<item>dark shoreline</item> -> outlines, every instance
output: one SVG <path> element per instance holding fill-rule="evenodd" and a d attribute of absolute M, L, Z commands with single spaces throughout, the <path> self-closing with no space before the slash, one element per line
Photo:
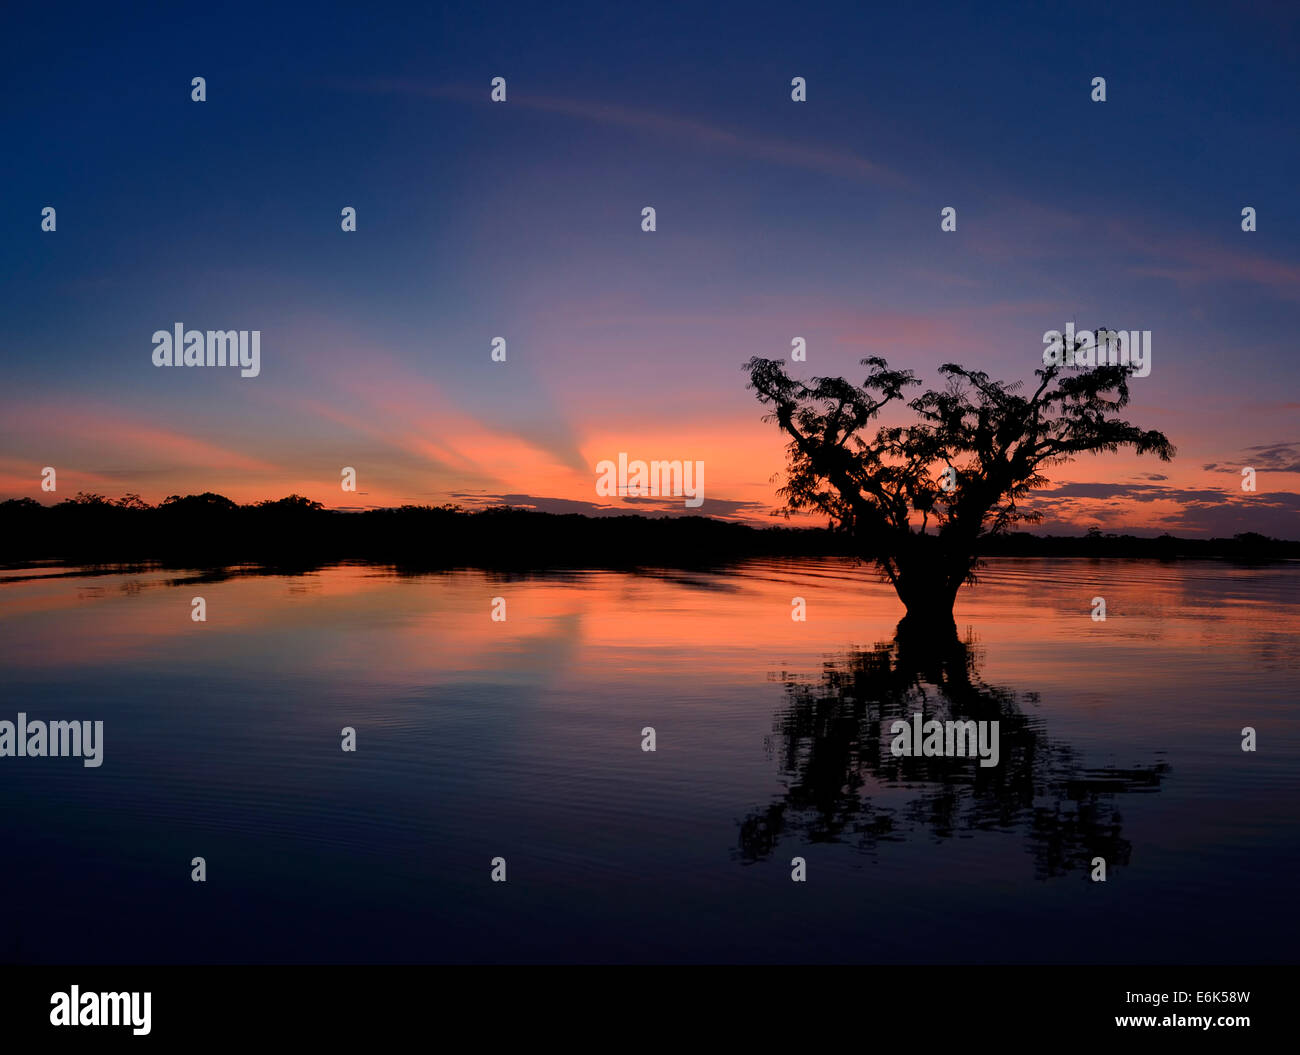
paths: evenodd
<path fill-rule="evenodd" d="M 70 501 L 47 507 L 27 499 L 0 503 L 0 563 L 10 566 L 44 561 L 66 565 L 147 565 L 195 568 L 251 564 L 292 569 L 352 560 L 420 570 L 465 567 L 520 569 L 598 567 L 709 567 L 754 557 L 859 556 L 860 552 L 850 536 L 823 528 L 757 527 L 704 517 L 584 516 L 502 507 L 470 512 L 453 507 L 413 507 L 355 512 L 327 510 L 298 498 L 241 507 L 218 495 L 189 496 L 156 506 Z M 1252 533 L 1226 538 L 1195 539 L 1122 535 L 1040 536 L 1022 532 L 987 538 L 981 547 L 982 557 L 1081 557 L 1174 560 L 1219 559 L 1245 564 L 1300 559 L 1300 541 L 1278 540 Z"/>

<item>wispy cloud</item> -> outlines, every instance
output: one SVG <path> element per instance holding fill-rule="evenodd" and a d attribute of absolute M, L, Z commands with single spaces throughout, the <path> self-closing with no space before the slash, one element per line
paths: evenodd
<path fill-rule="evenodd" d="M 1214 462 L 1205 464 L 1202 468 L 1207 471 L 1219 471 L 1237 473 L 1246 465 L 1256 469 L 1273 472 L 1300 473 L 1300 442 L 1280 442 L 1276 443 L 1253 445 L 1245 448 L 1245 454 L 1240 464 L 1230 464 Z"/>
<path fill-rule="evenodd" d="M 1250 531 L 1281 538 L 1300 539 L 1300 494 L 1287 491 L 1245 493 L 1238 491 L 1139 483 L 1074 482 L 1034 495 L 1027 505 L 1046 519 L 1038 530 L 1077 529 L 1080 525 L 1098 521 L 1111 531 L 1133 531 L 1145 534 L 1162 531 L 1176 533 L 1227 536 Z"/>
<path fill-rule="evenodd" d="M 606 102 L 595 102 L 515 92 L 510 95 L 508 105 L 650 134 L 790 167 L 803 168 L 846 179 L 855 179 L 897 187 L 910 186 L 909 181 L 892 169 L 843 150 L 738 132 L 722 126 L 654 111 Z M 377 79 L 346 82 L 352 90 L 420 96 L 428 98 L 487 104 L 487 93 L 456 86 L 441 86 L 408 79 Z"/>

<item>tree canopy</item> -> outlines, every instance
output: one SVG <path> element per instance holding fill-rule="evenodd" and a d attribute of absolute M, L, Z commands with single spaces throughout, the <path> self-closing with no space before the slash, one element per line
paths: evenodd
<path fill-rule="evenodd" d="M 958 588 L 975 577 L 981 541 L 1020 522 L 1036 522 L 1041 517 L 1021 504 L 1029 493 L 1047 482 L 1041 471 L 1085 453 L 1106 453 L 1128 448 L 1169 461 L 1176 449 L 1160 431 L 1142 429 L 1118 416 L 1129 403 L 1131 365 L 1104 365 L 1082 370 L 1062 363 L 1035 370 L 1037 383 L 1027 394 L 1023 382 L 994 382 L 986 373 L 948 362 L 939 369 L 949 382 L 943 390 L 930 389 L 906 402 L 906 390 L 921 384 L 911 371 L 891 369 L 882 357 L 861 360 L 869 372 L 860 386 L 833 376 L 801 381 L 789 377 L 782 361 L 755 357 L 746 364 L 750 386 L 789 439 L 786 482 L 778 491 L 789 511 L 819 511 L 857 540 L 862 556 L 873 561 L 897 590 L 909 613 L 949 621 Z M 891 403 L 911 410 L 912 424 L 869 427 Z"/>

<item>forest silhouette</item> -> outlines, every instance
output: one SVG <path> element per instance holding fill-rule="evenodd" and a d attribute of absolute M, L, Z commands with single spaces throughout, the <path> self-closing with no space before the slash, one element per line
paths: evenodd
<path fill-rule="evenodd" d="M 498 507 L 469 511 L 450 505 L 352 511 L 331 510 L 298 495 L 243 506 L 214 493 L 172 497 L 154 506 L 131 494 L 115 500 L 85 493 L 48 506 L 27 498 L 0 502 L 0 562 L 48 561 L 82 565 L 156 562 L 172 567 L 216 567 L 239 563 L 308 568 L 345 559 L 423 568 L 461 566 L 527 568 L 564 567 L 719 566 L 754 557 L 860 556 L 858 541 L 841 529 L 781 526 L 758 527 L 701 516 L 672 516 L 552 514 L 524 508 Z M 1300 558 L 1300 544 L 1247 533 L 1230 539 L 1145 538 L 1109 535 L 1094 530 L 1083 536 L 1040 536 L 1009 532 L 985 541 L 984 555 L 1174 558 L 1221 558 L 1246 562 Z"/>

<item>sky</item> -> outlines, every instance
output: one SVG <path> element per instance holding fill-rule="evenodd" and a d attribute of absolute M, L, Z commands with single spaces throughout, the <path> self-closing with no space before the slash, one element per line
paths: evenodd
<path fill-rule="evenodd" d="M 939 365 L 955 361 L 1008 381 L 1033 379 L 1049 329 L 1108 327 L 1151 331 L 1151 375 L 1133 379 L 1129 421 L 1165 431 L 1179 452 L 1171 464 L 1125 454 L 1085 457 L 1049 472 L 1037 531 L 1300 536 L 1300 390 L 1293 324 L 1300 295 L 1300 8 L 1282 3 L 1215 5 L 1076 4 L 964 5 L 763 4 L 723 4 L 207 5 L 198 9 L 27 4 L 8 9 L 0 83 L 0 497 L 57 501 L 82 491 L 147 499 L 212 490 L 245 503 L 297 492 L 335 509 L 449 502 L 587 512 L 667 511 L 771 522 L 786 444 L 744 381 L 748 357 L 788 358 L 795 336 L 808 347 L 795 375 L 863 377 L 862 357 L 875 354 L 940 386 Z M 597 464 L 619 456 L 704 462 L 704 503 L 599 496 Z M 260 373 L 153 366 L 154 332 L 184 328 L 260 331 Z M 57 469 L 57 492 L 41 491 L 43 467 Z M 490 101 L 492 78 L 506 78 L 506 101 Z M 342 468 L 356 469 L 357 491 L 341 489 Z M 940 230 L 943 208 L 956 209 L 956 231 Z M 793 77 L 806 79 L 806 102 L 791 99 Z M 1242 468 L 1256 469 L 1256 491 L 1242 491 Z M 343 208 L 356 209 L 356 231 L 341 230 Z M 496 336 L 506 338 L 506 362 L 490 358 Z M 56 230 L 41 230 L 44 207 L 56 208 Z M 1106 101 L 1093 101 L 1093 77 L 1105 77 Z M 202 76 L 207 100 L 192 101 L 192 78 Z M 1255 209 L 1257 230 L 1242 231 L 1244 207 Z M 642 231 L 643 208 L 655 208 L 655 231 Z"/>

